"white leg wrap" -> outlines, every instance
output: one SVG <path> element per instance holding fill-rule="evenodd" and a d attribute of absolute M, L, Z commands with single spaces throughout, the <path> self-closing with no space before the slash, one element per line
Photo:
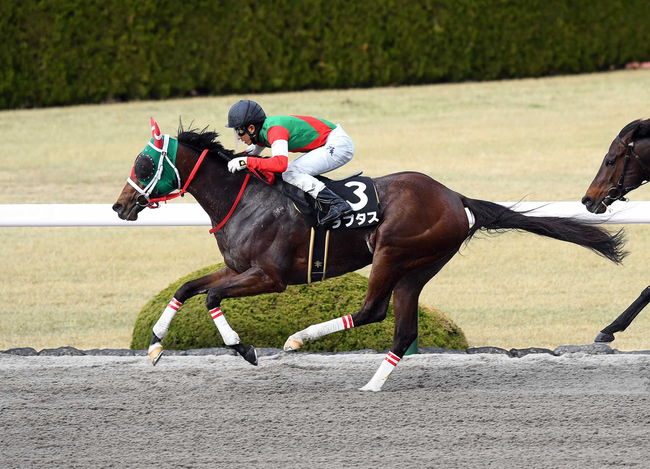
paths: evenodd
<path fill-rule="evenodd" d="M 334 319 L 307 327 L 307 328 L 292 335 L 289 337 L 303 344 L 308 341 L 314 340 L 326 335 L 354 327 L 353 321 L 351 315 L 347 315 L 342 317 Z"/>
<path fill-rule="evenodd" d="M 161 339 L 164 338 L 175 315 L 182 305 L 183 304 L 174 298 L 173 297 L 154 326 L 153 329 L 154 334 Z"/>
<path fill-rule="evenodd" d="M 220 307 L 218 307 L 211 310 L 210 311 L 213 320 L 226 345 L 235 345 L 240 343 L 240 339 L 238 335 L 230 326 L 226 320 Z"/>
<path fill-rule="evenodd" d="M 389 351 L 376 372 L 368 383 L 359 390 L 376 392 L 380 391 L 382 387 L 401 359 Z"/>

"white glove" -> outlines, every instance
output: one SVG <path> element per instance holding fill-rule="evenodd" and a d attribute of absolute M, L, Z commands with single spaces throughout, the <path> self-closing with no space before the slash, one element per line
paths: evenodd
<path fill-rule="evenodd" d="M 251 156 L 259 156 L 264 149 L 264 148 L 265 147 L 254 144 L 252 144 L 246 148 L 245 153 Z"/>
<path fill-rule="evenodd" d="M 227 167 L 228 165 L 228 170 L 232 173 L 245 169 L 247 166 L 247 157 L 236 157 L 229 161 Z"/>

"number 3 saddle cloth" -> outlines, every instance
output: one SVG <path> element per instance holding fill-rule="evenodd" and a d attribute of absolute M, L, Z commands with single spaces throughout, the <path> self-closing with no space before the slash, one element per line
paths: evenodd
<path fill-rule="evenodd" d="M 321 181 L 332 191 L 347 201 L 353 209 L 352 213 L 332 222 L 325 228 L 333 230 L 369 227 L 378 224 L 381 218 L 378 195 L 372 179 L 361 175 L 361 173 L 357 173 L 351 176 L 338 180 L 333 180 L 320 175 L 315 177 Z M 298 211 L 305 216 L 313 227 L 317 227 L 317 219 L 318 209 L 313 198 L 307 195 L 303 191 L 288 183 L 282 182 L 281 191 L 293 201 Z"/>

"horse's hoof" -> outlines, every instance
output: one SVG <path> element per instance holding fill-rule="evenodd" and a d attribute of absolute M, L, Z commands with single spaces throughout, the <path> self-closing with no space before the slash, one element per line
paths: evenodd
<path fill-rule="evenodd" d="M 302 347 L 303 343 L 291 337 L 289 337 L 285 343 L 283 347 L 284 352 L 285 351 L 294 351 L 298 350 Z"/>
<path fill-rule="evenodd" d="M 157 343 L 152 344 L 149 346 L 148 353 L 149 358 L 153 366 L 155 366 L 161 357 L 163 353 L 164 349 L 161 343 L 157 341 Z"/>
<path fill-rule="evenodd" d="M 236 344 L 231 347 L 236 350 L 246 361 L 255 366 L 259 365 L 258 364 L 258 359 L 256 350 L 254 346 L 250 345 L 246 346 L 240 343 L 241 344 Z"/>
<path fill-rule="evenodd" d="M 613 342 L 615 338 L 613 334 L 609 333 L 599 332 L 594 340 L 595 343 L 609 343 Z"/>

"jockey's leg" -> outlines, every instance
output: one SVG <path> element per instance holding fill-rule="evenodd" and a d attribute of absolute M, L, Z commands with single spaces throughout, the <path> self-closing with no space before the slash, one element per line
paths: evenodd
<path fill-rule="evenodd" d="M 354 154 L 354 146 L 350 138 L 341 127 L 337 126 L 330 134 L 324 146 L 315 149 L 302 155 L 289 163 L 287 170 L 283 174 L 283 180 L 299 188 L 313 197 L 319 205 L 320 210 L 327 213 L 323 219 L 319 220 L 319 224 L 323 225 L 352 212 L 349 203 L 326 187 L 321 181 L 317 180 L 314 176 L 326 173 L 340 167 L 350 161 Z"/>
<path fill-rule="evenodd" d="M 326 215 L 318 218 L 318 224 L 322 226 L 334 221 L 341 217 L 345 216 L 353 212 L 352 208 L 348 202 L 328 188 L 325 188 L 320 191 L 316 199 L 320 207 L 327 208 Z M 324 212 L 326 210 L 320 210 Z"/>

